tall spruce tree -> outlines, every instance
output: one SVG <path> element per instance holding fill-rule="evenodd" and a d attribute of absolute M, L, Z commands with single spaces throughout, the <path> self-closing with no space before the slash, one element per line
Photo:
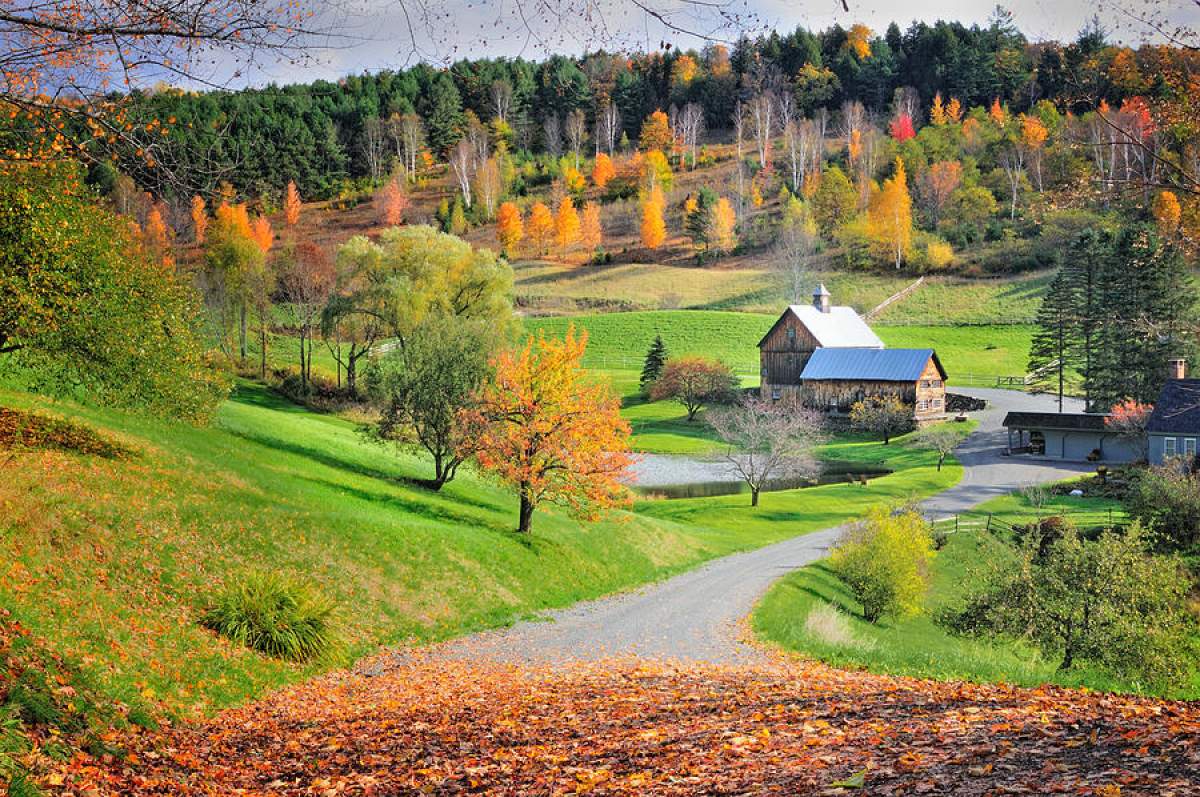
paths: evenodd
<path fill-rule="evenodd" d="M 1051 282 L 1043 299 L 1037 317 L 1038 328 L 1032 339 L 1028 368 L 1033 377 L 1032 384 L 1042 389 L 1057 391 L 1058 411 L 1062 413 L 1067 374 L 1071 371 L 1078 347 L 1080 292 L 1072 274 L 1065 268 L 1060 268 Z"/>
<path fill-rule="evenodd" d="M 643 393 L 647 393 L 654 382 L 660 377 L 666 362 L 670 356 L 661 335 L 656 336 L 646 354 L 639 382 Z"/>
<path fill-rule="evenodd" d="M 1155 401 L 1167 376 L 1168 360 L 1177 356 L 1187 356 L 1193 345 L 1189 325 L 1194 305 L 1191 280 L 1184 260 L 1175 246 L 1160 239 L 1150 225 L 1135 225 L 1120 231 L 1114 243 L 1113 254 L 1100 273 L 1098 312 L 1101 317 L 1097 338 L 1097 346 L 1088 380 L 1088 395 L 1092 410 L 1104 410 L 1127 397 L 1147 404 Z"/>
<path fill-rule="evenodd" d="M 1099 331 L 1107 314 L 1100 292 L 1103 272 L 1112 256 L 1112 238 L 1107 232 L 1090 229 L 1080 234 L 1070 245 L 1064 265 L 1075 285 L 1077 306 L 1075 310 L 1076 328 L 1074 334 L 1077 345 L 1073 366 L 1083 379 L 1085 407 L 1088 411 L 1095 411 L 1090 393 L 1093 382 L 1093 369 L 1099 338 Z"/>

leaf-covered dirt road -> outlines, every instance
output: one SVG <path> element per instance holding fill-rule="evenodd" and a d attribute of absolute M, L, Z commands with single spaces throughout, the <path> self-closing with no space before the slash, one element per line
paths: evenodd
<path fill-rule="evenodd" d="M 1200 706 L 1051 688 L 1036 690 L 925 681 L 836 670 L 822 665 L 781 660 L 751 669 L 698 664 L 679 667 L 628 660 L 579 664 L 548 670 L 476 663 L 430 654 L 409 659 L 383 658 L 280 692 L 261 702 L 136 742 L 129 762 L 76 760 L 62 788 L 75 794 L 170 795 L 281 794 L 285 795 L 505 794 L 785 794 L 842 793 L 835 783 L 862 784 L 866 794 L 983 794 L 1200 795 Z"/>

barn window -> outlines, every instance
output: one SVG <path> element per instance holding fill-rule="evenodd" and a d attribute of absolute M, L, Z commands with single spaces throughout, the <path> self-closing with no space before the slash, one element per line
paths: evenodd
<path fill-rule="evenodd" d="M 1196 453 L 1196 438 L 1186 438 L 1184 441 L 1184 453 L 1189 456 L 1194 456 Z"/>
<path fill-rule="evenodd" d="M 1166 437 L 1164 440 L 1164 457 L 1174 457 L 1177 453 L 1176 438 L 1172 437 Z"/>
<path fill-rule="evenodd" d="M 768 369 L 766 367 L 762 367 L 764 368 L 761 368 L 761 376 L 765 377 L 768 373 Z"/>
<path fill-rule="evenodd" d="M 771 392 L 771 398 L 776 401 L 780 400 L 781 396 L 781 388 L 773 388 Z"/>
<path fill-rule="evenodd" d="M 789 342 L 794 342 L 796 337 L 796 331 L 794 327 L 789 327 L 787 331 L 787 335 Z"/>

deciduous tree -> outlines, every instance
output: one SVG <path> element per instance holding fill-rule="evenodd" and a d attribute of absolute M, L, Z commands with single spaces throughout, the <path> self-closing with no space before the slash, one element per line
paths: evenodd
<path fill-rule="evenodd" d="M 591 178 L 596 187 L 603 189 L 607 186 L 608 182 L 617 174 L 610 156 L 602 151 L 596 155 L 592 169 Z"/>
<path fill-rule="evenodd" d="M 546 205 L 539 201 L 532 205 L 526 231 L 528 238 L 539 255 L 544 255 L 548 251 L 555 234 L 555 223 L 554 216 Z"/>
<path fill-rule="evenodd" d="M 300 369 L 302 390 L 307 391 L 311 379 L 312 353 L 321 314 L 333 291 L 337 277 L 332 258 L 320 247 L 309 241 L 304 241 L 286 247 L 277 259 L 278 281 L 280 292 L 298 332 Z"/>
<path fill-rule="evenodd" d="M 494 378 L 482 389 L 477 406 L 463 413 L 464 422 L 471 428 L 479 465 L 515 487 L 519 498 L 518 533 L 530 533 L 534 510 L 545 502 L 561 504 L 578 517 L 593 519 L 606 509 L 626 503 L 629 494 L 623 483 L 633 460 L 629 453 L 630 425 L 619 415 L 620 403 L 607 387 L 590 378 L 581 364 L 587 341 L 586 332 L 576 336 L 572 327 L 563 340 L 531 337 L 519 351 L 504 351 L 493 360 Z"/>
<path fill-rule="evenodd" d="M 298 223 L 302 206 L 300 194 L 294 181 L 290 179 L 286 187 L 284 203 L 284 214 L 287 225 L 294 226 Z"/>
<path fill-rule="evenodd" d="M 868 210 L 868 220 L 871 237 L 898 269 L 907 257 L 911 243 L 913 229 L 910 197 L 904 165 L 900 158 L 896 158 L 894 174 L 885 181 L 880 191 L 872 197 Z"/>
<path fill-rule="evenodd" d="M 403 221 L 404 215 L 410 203 L 409 198 L 400 183 L 398 174 L 387 180 L 375 197 L 376 212 L 380 223 L 389 226 L 399 226 Z"/>
<path fill-rule="evenodd" d="M 666 234 L 666 227 L 663 215 L 664 211 L 661 192 L 656 192 L 642 202 L 640 231 L 642 246 L 652 250 L 659 248 L 665 240 Z"/>
<path fill-rule="evenodd" d="M 208 225 L 208 218 L 206 204 L 203 198 L 196 194 L 191 200 L 190 213 L 193 225 L 193 238 L 196 244 L 203 244 L 205 241 L 205 237 Z"/>
<path fill-rule="evenodd" d="M 882 437 L 883 445 L 888 445 L 892 436 L 909 430 L 913 423 L 913 409 L 895 396 L 869 396 L 854 403 L 850 411 L 851 426 L 856 430 Z"/>
<path fill-rule="evenodd" d="M 603 230 L 600 207 L 597 202 L 589 200 L 583 206 L 580 222 L 580 241 L 587 250 L 594 252 L 603 245 Z"/>
<path fill-rule="evenodd" d="M 580 239 L 581 225 L 579 216 L 570 197 L 566 196 L 560 202 L 555 217 L 555 237 L 557 245 L 564 254 Z"/>
<path fill-rule="evenodd" d="M 660 110 L 655 110 L 643 122 L 639 139 L 639 145 L 643 151 L 648 152 L 656 150 L 665 154 L 672 150 L 673 138 L 667 114 Z"/>
<path fill-rule="evenodd" d="M 863 608 L 863 618 L 875 624 L 886 615 L 904 617 L 919 614 L 923 608 L 930 578 L 929 565 L 935 556 L 932 539 L 927 521 L 913 508 L 893 513 L 884 507 L 875 507 L 864 520 L 848 529 L 830 555 L 830 565 L 834 572 L 850 589 Z"/>
<path fill-rule="evenodd" d="M 692 356 L 669 360 L 664 367 L 661 375 L 654 383 L 650 391 L 650 398 L 655 401 L 671 398 L 685 407 L 688 421 L 693 421 L 700 410 L 707 405 L 729 403 L 736 399 L 740 381 L 730 367 L 718 360 Z"/>
<path fill-rule="evenodd" d="M 720 197 L 712 208 L 712 218 L 711 237 L 713 245 L 719 250 L 725 252 L 733 251 L 737 244 L 736 227 L 737 221 L 736 214 L 728 198 Z"/>
<path fill-rule="evenodd" d="M 524 226 L 521 212 L 518 206 L 512 202 L 505 202 L 500 205 L 497 215 L 497 239 L 502 251 L 507 257 L 512 258 L 517 250 L 517 246 L 524 236 Z"/>
<path fill-rule="evenodd" d="M 809 477 L 819 472 L 819 464 L 812 451 L 825 440 L 823 417 L 818 413 L 804 408 L 793 402 L 779 402 L 747 396 L 733 407 L 716 409 L 708 413 L 707 420 L 727 447 L 724 456 L 734 472 L 751 490 L 751 506 L 758 506 L 760 492 L 776 481 Z"/>

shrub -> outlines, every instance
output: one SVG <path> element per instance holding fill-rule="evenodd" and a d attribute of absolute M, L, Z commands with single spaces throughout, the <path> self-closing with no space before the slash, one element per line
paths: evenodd
<path fill-rule="evenodd" d="M 1126 497 L 1126 507 L 1130 515 L 1155 532 L 1155 543 L 1160 549 L 1193 553 L 1200 547 L 1200 478 L 1177 467 L 1168 466 L 1133 471 Z"/>
<path fill-rule="evenodd" d="M 84 426 L 65 420 L 55 419 L 31 413 L 0 407 L 0 447 L 16 450 L 40 450 L 51 449 L 74 453 L 100 456 L 106 458 L 119 458 L 128 456 L 131 452 L 127 449 Z"/>
<path fill-rule="evenodd" d="M 928 565 L 935 554 L 928 524 L 915 510 L 908 509 L 892 512 L 878 507 L 870 513 L 865 520 L 849 528 L 831 555 L 831 566 L 835 573 L 850 589 L 863 608 L 863 618 L 874 623 L 886 615 L 910 616 L 921 612 L 929 581 Z"/>
<path fill-rule="evenodd" d="M 252 573 L 225 590 L 205 612 L 202 621 L 205 626 L 230 640 L 272 657 L 299 662 L 310 660 L 327 652 L 334 642 L 331 626 L 333 604 L 304 587 L 272 573 Z"/>
<path fill-rule="evenodd" d="M 1033 536 L 1025 540 L 1014 563 L 1006 557 L 993 559 L 984 569 L 968 578 L 966 583 L 977 585 L 960 606 L 947 609 L 938 618 L 938 622 L 959 633 L 1026 639 L 1046 655 L 1061 656 L 1060 670 L 1070 670 L 1078 661 L 1088 661 L 1121 676 L 1161 684 L 1187 683 L 1195 667 L 1194 620 L 1187 614 L 1186 601 L 1190 581 L 1176 560 L 1148 553 L 1142 527 L 1136 523 L 1123 534 L 1108 531 L 1092 543 L 1067 525 L 1044 556 L 1039 555 L 1040 540 Z"/>
<path fill-rule="evenodd" d="M 806 617 L 804 625 L 805 634 L 816 641 L 836 647 L 870 649 L 874 645 L 868 640 L 860 639 L 853 631 L 848 618 L 832 604 L 822 603 L 813 608 Z"/>

